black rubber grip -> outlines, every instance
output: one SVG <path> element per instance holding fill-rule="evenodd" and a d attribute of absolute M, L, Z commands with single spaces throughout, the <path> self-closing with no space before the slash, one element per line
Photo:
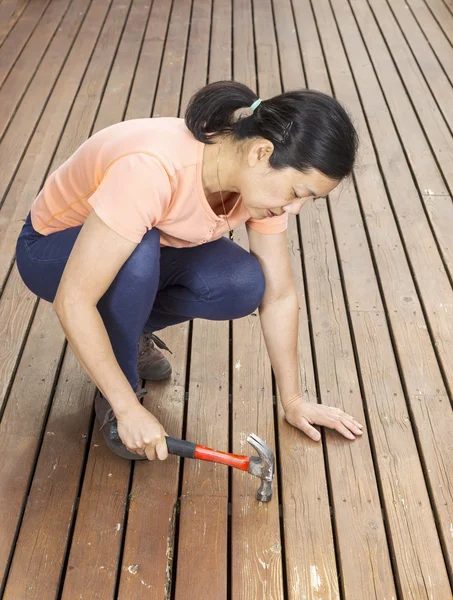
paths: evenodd
<path fill-rule="evenodd" d="M 185 441 L 185 440 L 166 437 L 166 441 L 169 454 L 175 455 L 186 458 L 194 458 L 195 454 L 196 444 L 192 442 Z"/>

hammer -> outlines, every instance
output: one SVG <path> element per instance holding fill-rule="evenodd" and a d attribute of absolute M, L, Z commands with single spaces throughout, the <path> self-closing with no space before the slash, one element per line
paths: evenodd
<path fill-rule="evenodd" d="M 256 451 L 259 456 L 246 456 L 218 451 L 190 442 L 184 440 L 166 437 L 168 453 L 186 458 L 193 458 L 227 465 L 243 471 L 247 471 L 261 480 L 261 484 L 257 492 L 257 499 L 262 502 L 270 502 L 272 495 L 272 482 L 274 474 L 274 455 L 272 450 L 267 446 L 263 440 L 253 433 L 247 437 L 247 440 Z"/>

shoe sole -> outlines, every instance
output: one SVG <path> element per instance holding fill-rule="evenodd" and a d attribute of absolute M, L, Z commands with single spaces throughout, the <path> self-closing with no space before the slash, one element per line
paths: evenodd
<path fill-rule="evenodd" d="M 172 370 L 171 366 L 161 373 L 155 374 L 151 377 L 144 372 L 139 372 L 139 377 L 142 379 L 149 381 L 160 381 L 168 378 L 171 376 Z"/>

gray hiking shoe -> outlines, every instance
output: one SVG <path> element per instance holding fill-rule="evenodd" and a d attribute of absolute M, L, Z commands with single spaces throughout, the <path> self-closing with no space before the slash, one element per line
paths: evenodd
<path fill-rule="evenodd" d="M 125 446 L 119 436 L 117 426 L 117 420 L 109 403 L 101 394 L 98 389 L 95 399 L 95 409 L 96 417 L 103 435 L 106 444 L 109 449 L 120 457 L 131 460 L 146 460 L 147 457 L 130 452 Z M 148 391 L 145 388 L 136 393 L 138 398 L 144 397 Z"/>
<path fill-rule="evenodd" d="M 139 346 L 138 371 L 140 378 L 152 381 L 158 381 L 170 377 L 172 370 L 171 365 L 158 348 L 171 352 L 164 342 L 153 333 L 143 333 L 140 339 Z"/>

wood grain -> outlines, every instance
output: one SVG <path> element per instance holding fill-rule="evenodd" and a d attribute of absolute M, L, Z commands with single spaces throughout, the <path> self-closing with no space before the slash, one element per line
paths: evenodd
<path fill-rule="evenodd" d="M 24 48 L 38 23 L 52 0 L 45 0 L 41 2 L 28 2 L 16 23 L 14 16 L 6 23 L 0 38 L 1 42 L 0 55 L 0 82 L 3 83 L 14 64 Z"/>
<path fill-rule="evenodd" d="M 3 457 L 0 472 L 0 579 L 3 584 L 18 525 L 19 525 L 36 456 L 39 451 L 41 434 L 51 398 L 53 383 L 61 356 L 63 343 L 63 337 L 61 329 L 57 327 L 57 319 L 50 304 L 42 302 L 38 307 L 23 352 L 0 424 L 0 447 Z"/>
<path fill-rule="evenodd" d="M 13 560 L 3 598 L 13 600 L 18 598 L 50 600 L 56 598 L 72 521 L 75 511 L 82 466 L 84 459 L 93 404 L 94 386 L 83 372 L 73 353 L 69 349 L 65 356 L 58 384 L 52 404 L 42 443 L 36 468 L 17 542 Z"/>
<path fill-rule="evenodd" d="M 120 576 L 119 599 L 169 599 L 171 593 L 175 531 L 178 506 L 178 494 L 180 459 L 171 455 L 164 463 L 141 461 L 135 465 L 129 500 L 127 528 Z M 183 417 L 184 413 L 187 348 L 189 327 L 186 323 L 168 329 L 162 336 L 173 353 L 170 358 L 173 371 L 171 381 L 147 383 L 148 394 L 144 400 L 144 406 L 159 419 L 168 434 L 176 438 L 181 438 L 183 434 Z"/>
<path fill-rule="evenodd" d="M 195 598 L 227 600 L 227 537 L 228 515 L 228 467 L 200 460 L 184 460 L 182 495 L 180 499 L 180 519 L 175 596 L 175 600 L 188 600 Z M 228 322 L 195 320 L 193 326 L 192 351 L 190 373 L 186 439 L 219 450 L 228 451 L 228 381 L 229 377 L 228 344 Z"/>
<path fill-rule="evenodd" d="M 0 100 L 2 107 L 0 119 L 0 140 L 3 135 L 20 102 L 24 96 L 31 81 L 37 76 L 35 87 L 34 104 L 28 107 L 34 111 L 36 119 L 40 112 L 55 79 L 80 25 L 85 11 L 88 5 L 88 1 L 84 0 L 80 3 L 80 7 L 71 6 L 69 0 L 57 3 L 53 2 L 49 7 L 5 81 L 0 91 Z M 35 73 L 39 67 L 39 73 Z"/>
<path fill-rule="evenodd" d="M 0 46 L 2 45 L 5 39 L 18 21 L 30 0 L 3 0 L 0 5 L 0 23 L 2 24 L 0 30 Z"/>

